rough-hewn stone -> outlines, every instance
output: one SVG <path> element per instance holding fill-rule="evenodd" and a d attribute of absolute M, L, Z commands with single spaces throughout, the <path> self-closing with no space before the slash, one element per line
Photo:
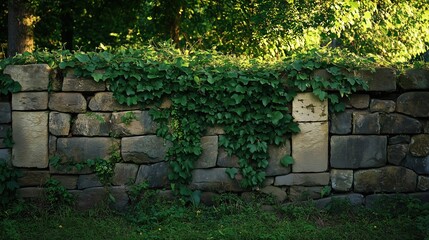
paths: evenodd
<path fill-rule="evenodd" d="M 136 179 L 137 171 L 138 173 L 139 166 L 135 164 L 121 163 L 117 163 L 116 162 L 114 171 L 113 182 L 112 180 L 113 185 L 124 185 L 128 183 L 134 183 Z"/>
<path fill-rule="evenodd" d="M 238 157 L 234 156 L 228 156 L 227 152 L 223 148 L 219 148 L 218 151 L 218 153 L 217 166 L 222 167 L 239 167 L 238 161 Z"/>
<path fill-rule="evenodd" d="M 355 112 L 354 112 L 353 115 L 353 133 L 356 134 L 379 134 L 380 132 L 380 124 L 379 120 L 380 118 L 378 113 Z"/>
<path fill-rule="evenodd" d="M 167 149 L 171 146 L 171 143 L 161 138 L 154 135 L 145 136 L 129 137 L 122 138 L 121 150 L 122 156 L 125 162 L 144 163 L 152 163 L 159 162 L 164 160 Z"/>
<path fill-rule="evenodd" d="M 417 189 L 421 191 L 425 191 L 429 190 L 429 177 L 427 176 L 418 176 L 418 178 Z"/>
<path fill-rule="evenodd" d="M 81 93 L 66 93 L 63 92 L 59 93 L 53 93 L 50 95 L 49 102 L 49 108 L 52 110 L 61 112 L 78 113 L 82 113 L 86 111 L 87 104 L 85 99 Z"/>
<path fill-rule="evenodd" d="M 429 96 L 429 92 L 407 92 L 400 95 L 397 100 L 397 104 L 396 111 L 402 113 L 415 117 L 429 117 L 429 106 L 428 102 Z"/>
<path fill-rule="evenodd" d="M 261 192 L 270 195 L 272 195 L 275 199 L 277 203 L 281 203 L 286 199 L 287 195 L 285 191 L 278 187 L 270 186 L 266 186 L 260 190 Z"/>
<path fill-rule="evenodd" d="M 24 174 L 22 177 L 18 179 L 18 184 L 19 182 L 20 187 L 39 186 L 42 186 L 50 176 L 49 173 L 49 171 L 29 170 L 20 171 Z"/>
<path fill-rule="evenodd" d="M 409 150 L 412 155 L 416 157 L 423 157 L 429 155 L 429 134 L 419 134 L 421 135 L 416 135 L 411 138 L 411 142 L 409 146 Z"/>
<path fill-rule="evenodd" d="M 5 138 L 7 137 L 9 130 L 10 132 L 12 128 L 11 127 L 8 123 L 8 125 L 4 124 L 2 125 L 0 125 L 0 137 Z"/>
<path fill-rule="evenodd" d="M 398 135 L 396 136 L 390 137 L 388 141 L 389 146 L 390 145 L 399 144 L 406 144 L 410 143 L 411 139 L 412 138 L 408 135 Z"/>
<path fill-rule="evenodd" d="M 359 72 L 360 77 L 367 81 L 368 85 L 368 91 L 376 91 L 391 92 L 396 90 L 396 74 L 394 69 L 388 68 L 378 68 L 373 72 L 368 70 Z"/>
<path fill-rule="evenodd" d="M 10 155 L 10 150 L 8 149 L 0 149 L 0 159 L 6 160 L 10 160 L 11 154 Z"/>
<path fill-rule="evenodd" d="M 391 114 L 380 115 L 381 134 L 415 134 L 420 133 L 422 128 L 422 124 L 417 120 L 413 118 L 400 114 L 391 113 Z"/>
<path fill-rule="evenodd" d="M 54 156 L 56 152 L 56 145 L 57 137 L 52 135 L 50 135 L 48 141 L 49 152 L 48 150 L 49 157 Z"/>
<path fill-rule="evenodd" d="M 282 165 L 280 161 L 284 156 L 292 154 L 291 153 L 290 144 L 290 140 L 286 140 L 285 143 L 280 146 L 276 146 L 270 145 L 268 148 L 268 152 L 270 157 L 269 160 L 269 164 L 265 171 L 267 177 L 268 176 L 274 176 L 286 174 L 290 173 L 291 169 L 291 167 L 290 166 L 286 167 Z"/>
<path fill-rule="evenodd" d="M 325 172 L 323 173 L 293 173 L 281 176 L 279 176 L 275 177 L 275 180 L 274 185 L 277 186 L 290 186 L 295 185 L 306 186 L 310 186 L 327 185 L 329 182 L 329 173 Z"/>
<path fill-rule="evenodd" d="M 230 191 L 242 191 L 239 184 L 236 180 L 232 180 L 225 172 L 226 168 L 214 168 L 210 169 L 197 169 L 192 172 L 192 181 L 190 187 L 194 189 L 199 189 L 205 191 L 219 192 Z"/>
<path fill-rule="evenodd" d="M 201 138 L 201 145 L 203 150 L 201 155 L 197 161 L 194 166 L 196 168 L 209 168 L 214 167 L 216 166 L 218 151 L 218 137 L 216 136 L 206 136 Z"/>
<path fill-rule="evenodd" d="M 387 153 L 388 161 L 390 164 L 397 165 L 401 165 L 402 160 L 405 158 L 408 152 L 409 146 L 408 148 L 408 144 L 397 144 L 393 145 L 389 145 L 387 149 Z"/>
<path fill-rule="evenodd" d="M 208 136 L 215 135 L 221 135 L 225 134 L 225 132 L 223 128 L 224 127 L 218 126 L 214 126 L 216 127 L 207 127 L 206 134 L 204 134 Z"/>
<path fill-rule="evenodd" d="M 415 157 L 411 155 L 407 155 L 407 156 L 403 162 L 402 165 L 415 171 L 416 173 L 421 174 L 429 174 L 429 156 L 423 157 Z"/>
<path fill-rule="evenodd" d="M 62 91 L 69 92 L 99 92 L 103 91 L 107 88 L 106 87 L 104 82 L 97 82 L 92 79 L 88 78 L 76 77 L 78 76 L 74 75 L 73 71 L 68 71 L 65 75 L 63 82 Z"/>
<path fill-rule="evenodd" d="M 330 177 L 332 189 L 336 191 L 350 191 L 352 187 L 353 181 L 353 170 L 335 169 L 331 169 L 330 173 Z"/>
<path fill-rule="evenodd" d="M 313 187 L 315 186 L 310 187 L 300 186 L 291 186 L 289 190 L 289 200 L 294 201 L 303 201 L 313 199 L 320 199 L 321 197 L 321 192 L 323 188 L 324 187 L 319 186 Z"/>
<path fill-rule="evenodd" d="M 45 189 L 40 187 L 24 187 L 26 188 L 21 188 L 17 189 L 16 193 L 19 198 L 42 198 L 45 194 Z"/>
<path fill-rule="evenodd" d="M 370 112 L 382 112 L 389 113 L 394 112 L 396 107 L 396 103 L 394 101 L 390 100 L 386 100 L 372 99 L 370 103 Z"/>
<path fill-rule="evenodd" d="M 154 188 L 159 188 L 166 187 L 169 183 L 168 177 L 169 169 L 169 164 L 166 162 L 159 162 L 161 163 L 157 163 L 150 165 L 141 165 L 137 174 L 136 182 L 137 184 L 143 182 L 143 181 L 147 181 L 149 185 L 149 187 Z"/>
<path fill-rule="evenodd" d="M 299 126 L 302 131 L 298 134 L 292 136 L 292 156 L 295 161 L 292 167 L 292 172 L 319 172 L 326 171 L 328 167 L 328 126 L 327 122 L 312 122 L 310 123 L 300 123 Z"/>
<path fill-rule="evenodd" d="M 99 179 L 96 174 L 90 174 L 86 175 L 79 175 L 77 185 L 78 189 L 83 189 L 102 186 L 102 185 L 99 180 Z"/>
<path fill-rule="evenodd" d="M 48 106 L 48 92 L 19 92 L 21 93 L 16 93 L 12 94 L 12 110 L 46 110 Z"/>
<path fill-rule="evenodd" d="M 141 107 L 137 105 L 135 106 L 128 106 L 125 104 L 119 104 L 113 97 L 113 93 L 111 92 L 98 92 L 100 93 L 96 93 L 94 97 L 89 101 L 89 108 L 93 111 L 118 111 L 135 110 L 140 108 Z"/>
<path fill-rule="evenodd" d="M 11 107 L 9 102 L 0 102 L 0 123 L 10 123 L 11 121 Z"/>
<path fill-rule="evenodd" d="M 364 205 L 363 204 L 365 199 L 363 195 L 362 194 L 352 193 L 351 194 L 337 195 L 321 199 L 314 201 L 315 206 L 320 209 L 327 207 L 330 204 L 335 201 L 345 201 L 349 203 L 354 206 Z"/>
<path fill-rule="evenodd" d="M 403 167 L 393 166 L 387 166 L 381 168 L 375 169 L 361 170 L 354 172 L 354 191 L 357 192 L 367 193 L 380 192 L 410 192 L 415 191 L 416 187 L 417 179 L 417 175 L 411 170 L 407 169 Z"/>
<path fill-rule="evenodd" d="M 336 168 L 340 168 L 353 169 L 385 166 L 387 159 L 386 154 L 387 140 L 387 136 L 332 136 L 331 139 L 331 160 L 330 158 L 331 167 Z"/>
<path fill-rule="evenodd" d="M 116 136 L 129 136 L 138 135 L 155 134 L 156 132 L 157 126 L 150 116 L 148 111 L 129 111 L 127 112 L 117 112 L 112 114 L 111 123 L 112 121 L 111 129 L 112 133 Z M 127 119 L 130 115 L 132 119 Z"/>
<path fill-rule="evenodd" d="M 12 125 L 13 131 L 13 139 L 15 143 L 13 147 L 12 162 L 15 167 L 23 167 L 46 168 L 48 165 L 48 112 L 13 112 L 12 115 L 13 121 Z"/>
<path fill-rule="evenodd" d="M 330 129 L 330 133 L 335 134 L 350 134 L 352 129 L 352 113 L 353 112 L 345 110 L 347 111 L 335 113 L 331 113 Z"/>
<path fill-rule="evenodd" d="M 370 99 L 370 96 L 367 94 L 352 94 L 350 97 L 349 104 L 354 108 L 359 109 L 363 109 L 368 108 Z"/>
<path fill-rule="evenodd" d="M 76 189 L 77 187 L 78 176 L 76 175 L 52 175 L 51 178 L 58 180 L 62 186 L 63 186 L 67 189 Z"/>
<path fill-rule="evenodd" d="M 91 113 L 88 112 L 84 114 L 79 114 L 74 122 L 72 127 L 72 131 L 73 135 L 80 136 L 78 135 L 85 136 L 109 136 L 110 130 L 110 124 L 109 124 L 111 113 L 95 113 L 91 112 Z"/>
<path fill-rule="evenodd" d="M 398 84 L 402 89 L 407 90 L 420 90 L 429 89 L 429 70 L 423 69 L 408 69 L 405 74 L 401 75 L 398 80 Z"/>
<path fill-rule="evenodd" d="M 68 136 L 70 131 L 70 129 L 71 115 L 66 113 L 54 112 L 50 112 L 49 115 L 49 132 L 54 135 L 57 136 Z"/>
<path fill-rule="evenodd" d="M 87 210 L 95 207 L 100 204 L 107 199 L 107 193 L 104 187 L 97 187 L 93 188 L 89 188 L 82 191 L 72 191 L 77 197 L 77 201 L 76 207 L 80 210 Z M 115 202 L 110 204 L 111 207 L 117 210 L 124 210 L 128 203 L 129 199 L 126 190 L 125 186 L 114 186 L 109 189 L 111 194 L 115 198 Z"/>
<path fill-rule="evenodd" d="M 328 105 L 326 100 L 322 102 L 315 96 L 311 93 L 299 93 L 294 99 L 292 105 L 292 114 L 295 120 L 300 122 L 321 121 L 326 121 L 328 118 Z"/>
<path fill-rule="evenodd" d="M 21 91 L 41 91 L 48 90 L 50 69 L 47 64 L 32 64 L 30 65 L 9 65 L 4 69 L 3 73 L 10 75 L 12 79 L 18 82 L 22 86 Z"/>

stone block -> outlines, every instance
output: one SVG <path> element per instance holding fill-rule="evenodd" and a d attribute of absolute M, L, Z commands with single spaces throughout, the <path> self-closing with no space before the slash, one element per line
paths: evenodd
<path fill-rule="evenodd" d="M 78 113 L 82 113 L 86 112 L 87 104 L 86 100 L 85 99 L 81 93 L 68 93 L 62 92 L 60 93 L 53 93 L 50 95 L 49 102 L 49 108 L 52 110 L 61 112 Z"/>
<path fill-rule="evenodd" d="M 89 174 L 87 175 L 79 175 L 78 179 L 77 184 L 78 189 L 83 189 L 95 187 L 101 187 L 102 185 L 102 184 L 96 174 Z"/>
<path fill-rule="evenodd" d="M 290 141 L 286 139 L 285 143 L 284 143 L 280 146 L 269 145 L 268 149 L 269 157 L 269 164 L 265 171 L 266 172 L 266 176 L 274 176 L 287 174 L 291 172 L 291 168 L 290 166 L 286 167 L 281 164 L 281 159 L 287 155 L 290 155 L 291 153 Z"/>
<path fill-rule="evenodd" d="M 365 198 L 365 207 L 367 208 L 382 207 L 385 202 L 390 199 L 395 199 L 402 198 L 406 196 L 404 193 L 394 193 L 392 194 L 375 194 L 367 195 Z"/>
<path fill-rule="evenodd" d="M 281 203 L 284 202 L 287 196 L 286 192 L 280 188 L 278 187 L 270 186 L 266 186 L 259 191 L 266 194 L 273 196 L 277 203 Z"/>
<path fill-rule="evenodd" d="M 407 92 L 400 95 L 397 100 L 397 105 L 396 110 L 397 112 L 406 114 L 415 117 L 429 117 L 429 105 L 427 101 L 428 101 L 429 97 L 429 92 Z"/>
<path fill-rule="evenodd" d="M 10 160 L 11 156 L 10 151 L 9 149 L 0 149 L 0 159 L 7 160 L 7 161 Z"/>
<path fill-rule="evenodd" d="M 112 114 L 111 123 L 111 130 L 113 135 L 118 136 L 126 136 L 141 135 L 154 134 L 156 133 L 157 125 L 155 121 L 153 121 L 148 111 L 129 111 L 127 112 L 117 112 Z"/>
<path fill-rule="evenodd" d="M 62 91 L 63 76 L 62 71 L 62 70 L 53 69 L 51 73 L 51 77 L 50 82 L 51 86 L 51 91 L 58 92 Z"/>
<path fill-rule="evenodd" d="M 104 82 L 96 82 L 95 80 L 88 78 L 78 77 L 74 74 L 73 70 L 71 70 L 66 73 L 64 78 L 62 87 L 62 91 L 67 92 L 101 92 L 106 90 L 106 86 Z"/>
<path fill-rule="evenodd" d="M 76 191 L 72 192 L 77 196 L 77 202 L 76 206 L 78 210 L 88 210 L 93 208 L 105 202 L 107 198 L 107 194 L 106 190 L 102 187 L 91 188 L 85 189 L 81 191 Z M 116 210 L 124 210 L 128 203 L 129 199 L 126 190 L 125 186 L 115 186 L 110 188 L 110 192 L 115 199 L 115 203 L 110 203 L 110 207 Z"/>
<path fill-rule="evenodd" d="M 354 169 L 361 168 L 380 167 L 385 165 L 387 160 L 386 152 L 387 144 L 387 136 L 359 136 L 355 135 L 353 136 L 331 136 L 331 157 L 330 162 L 332 168 L 337 168 Z"/>
<path fill-rule="evenodd" d="M 49 115 L 49 131 L 52 135 L 59 136 L 68 136 L 70 131 L 71 115 L 66 113 L 54 112 L 50 112 Z"/>
<path fill-rule="evenodd" d="M 9 65 L 4 69 L 3 73 L 10 75 L 12 79 L 18 82 L 22 86 L 21 91 L 43 91 L 48 90 L 49 80 L 49 75 L 51 70 L 47 64 L 32 64 L 30 65 Z"/>
<path fill-rule="evenodd" d="M 330 125 L 330 133 L 335 134 L 350 134 L 352 130 L 352 113 L 353 112 L 345 110 L 347 111 L 334 113 L 331 114 Z"/>
<path fill-rule="evenodd" d="M 12 94 L 12 110 L 46 110 L 48 106 L 48 92 L 18 92 L 20 93 L 16 93 Z"/>
<path fill-rule="evenodd" d="M 48 112 L 13 112 L 12 115 L 13 120 L 12 124 L 13 132 L 13 139 L 15 143 L 13 147 L 12 156 L 12 162 L 15 167 L 44 168 L 48 167 Z"/>
<path fill-rule="evenodd" d="M 300 133 L 292 136 L 292 156 L 295 162 L 292 166 L 292 172 L 322 172 L 327 170 L 328 166 L 328 122 L 312 122 L 310 123 L 300 123 L 298 128 L 302 129 Z"/>
<path fill-rule="evenodd" d="M 418 178 L 417 189 L 421 191 L 428 191 L 429 189 L 429 177 L 427 176 L 418 176 Z"/>
<path fill-rule="evenodd" d="M 225 132 L 223 128 L 224 127 L 219 126 L 216 126 L 212 127 L 207 127 L 206 134 L 204 134 L 208 136 L 217 135 L 221 135 L 225 134 Z"/>
<path fill-rule="evenodd" d="M 388 161 L 390 164 L 397 165 L 401 165 L 402 160 L 405 158 L 408 152 L 409 148 L 408 144 L 396 144 L 394 145 L 389 145 L 387 149 L 387 155 Z"/>
<path fill-rule="evenodd" d="M 0 125 L 0 137 L 5 138 L 7 138 L 8 132 L 10 132 L 12 128 L 11 127 L 9 124 L 5 125 L 7 124 L 4 124 Z"/>
<path fill-rule="evenodd" d="M 209 168 L 214 167 L 216 166 L 218 151 L 218 136 L 206 136 L 201 138 L 202 154 L 194 165 L 195 168 Z"/>
<path fill-rule="evenodd" d="M 353 115 L 353 133 L 356 134 L 379 134 L 380 132 L 380 118 L 378 113 L 355 112 L 354 112 Z"/>
<path fill-rule="evenodd" d="M 136 179 L 137 174 L 139 167 L 138 165 L 134 164 L 120 163 L 116 163 L 114 168 L 113 185 L 125 185 L 129 183 L 134 183 Z"/>
<path fill-rule="evenodd" d="M 393 136 L 389 138 L 388 143 L 389 145 L 400 144 L 407 144 L 411 142 L 411 137 L 408 135 L 396 135 L 398 136 Z"/>
<path fill-rule="evenodd" d="M 45 184 L 45 183 L 49 178 L 50 176 L 49 171 L 29 170 L 23 170 L 25 171 L 20 171 L 24 174 L 23 175 L 22 177 L 18 179 L 18 184 L 19 182 L 20 187 L 41 186 Z"/>
<path fill-rule="evenodd" d="M 238 161 L 238 157 L 234 155 L 232 156 L 228 156 L 228 153 L 223 148 L 219 148 L 218 151 L 218 153 L 217 166 L 222 167 L 239 167 Z"/>
<path fill-rule="evenodd" d="M 338 191 L 343 191 L 343 192 L 351 190 L 353 182 L 353 170 L 333 169 L 331 169 L 330 173 L 330 177 L 332 188 L 333 190 Z"/>
<path fill-rule="evenodd" d="M 391 113 L 393 114 L 380 115 L 381 134 L 417 134 L 421 132 L 422 128 L 422 124 L 416 119 L 401 114 Z"/>
<path fill-rule="evenodd" d="M 411 192 L 415 191 L 417 182 L 417 175 L 413 171 L 403 167 L 393 166 L 388 166 L 376 169 L 361 170 L 354 172 L 354 191 L 363 193 L 386 192 Z"/>
<path fill-rule="evenodd" d="M 84 114 L 78 114 L 76 119 L 73 124 L 72 129 L 72 134 L 75 136 L 109 136 L 110 130 L 110 123 L 109 123 L 111 115 L 110 113 L 100 113 L 88 112 Z"/>
<path fill-rule="evenodd" d="M 388 68 L 377 68 L 374 73 L 368 70 L 362 71 L 359 72 L 359 77 L 365 80 L 368 84 L 368 91 L 376 91 L 391 92 L 396 91 L 396 73 L 394 69 Z"/>
<path fill-rule="evenodd" d="M 323 173 L 292 173 L 287 175 L 279 176 L 275 177 L 274 185 L 277 186 L 290 186 L 294 185 L 303 186 L 309 186 L 328 185 L 329 183 L 329 173 L 325 172 Z"/>
<path fill-rule="evenodd" d="M 132 162 L 140 164 L 143 163 L 154 163 L 164 161 L 166 152 L 171 145 L 171 143 L 167 141 L 160 137 L 153 135 L 147 135 L 149 136 L 126 137 L 122 138 L 121 149 L 122 157 L 125 162 Z"/>
<path fill-rule="evenodd" d="M 19 198 L 43 198 L 45 195 L 45 189 L 40 187 L 24 187 L 26 188 L 21 188 L 17 189 L 16 193 Z"/>
<path fill-rule="evenodd" d="M 67 189 L 71 190 L 77 188 L 78 176 L 76 175 L 52 175 L 51 178 L 58 180 L 61 184 L 63 186 Z"/>
<path fill-rule="evenodd" d="M 299 93 L 294 99 L 292 105 L 292 116 L 294 117 L 295 121 L 302 122 L 324 121 L 328 121 L 328 104 L 326 100 L 322 102 L 312 93 Z"/>
<path fill-rule="evenodd" d="M 363 109 L 368 108 L 370 100 L 370 96 L 367 94 L 352 94 L 350 97 L 349 104 L 354 108 L 359 109 Z"/>
<path fill-rule="evenodd" d="M 51 157 L 55 155 L 56 151 L 56 145 L 57 137 L 51 135 L 49 136 L 48 149 L 49 147 L 48 153 L 49 157 Z"/>
<path fill-rule="evenodd" d="M 321 198 L 321 194 L 323 187 L 319 186 L 315 187 L 314 186 L 310 187 L 300 186 L 291 186 L 289 190 L 289 200 L 294 201 L 304 201 L 314 199 L 319 199 Z"/>
<path fill-rule="evenodd" d="M 197 169 L 192 171 L 192 181 L 189 187 L 193 189 L 198 189 L 203 191 L 220 192 L 225 192 L 232 191 L 230 192 L 244 191 L 240 187 L 237 181 L 230 178 L 225 172 L 226 168 L 214 168 L 210 169 Z"/>
<path fill-rule="evenodd" d="M 429 156 L 423 157 L 415 157 L 409 154 L 406 157 L 402 164 L 404 166 L 415 171 L 416 173 L 421 174 L 429 174 Z"/>
<path fill-rule="evenodd" d="M 315 206 L 320 209 L 324 208 L 328 206 L 334 201 L 345 201 L 351 205 L 354 206 L 360 206 L 364 204 L 365 198 L 362 194 L 352 193 L 351 194 L 337 195 L 321 199 L 314 201 Z"/>
<path fill-rule="evenodd" d="M 90 110 L 95 111 L 117 111 L 136 110 L 140 108 L 140 106 L 139 105 L 133 106 L 128 106 L 124 104 L 120 104 L 114 99 L 113 94 L 112 92 L 100 92 L 95 94 L 95 95 L 90 101 L 88 107 L 89 105 Z"/>
<path fill-rule="evenodd" d="M 167 187 L 169 183 L 168 175 L 169 173 L 169 164 L 166 162 L 160 162 L 150 165 L 141 165 L 137 174 L 136 180 L 136 184 L 146 181 L 148 182 L 150 188 L 158 188 Z"/>
<path fill-rule="evenodd" d="M 401 75 L 398 80 L 398 84 L 402 89 L 407 90 L 425 90 L 429 89 L 429 70 L 425 69 L 408 69 L 405 74 Z"/>
<path fill-rule="evenodd" d="M 370 103 L 370 112 L 380 112 L 389 113 L 394 112 L 396 107 L 396 103 L 394 101 L 390 100 L 386 100 L 372 99 Z"/>
<path fill-rule="evenodd" d="M 428 155 L 429 155 L 429 134 L 418 134 L 420 135 L 416 135 L 412 136 L 410 145 L 409 146 L 409 150 L 412 155 L 416 157 L 424 157 Z"/>
<path fill-rule="evenodd" d="M 11 121 L 11 107 L 9 102 L 0 102 L 0 123 L 10 123 Z"/>

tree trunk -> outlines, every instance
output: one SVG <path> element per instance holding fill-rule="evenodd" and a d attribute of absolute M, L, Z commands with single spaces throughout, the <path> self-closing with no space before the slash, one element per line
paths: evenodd
<path fill-rule="evenodd" d="M 170 36 L 173 41 L 176 45 L 177 48 L 179 43 L 180 37 L 180 27 L 183 9 L 183 4 L 181 0 L 175 0 L 171 2 L 170 1 L 171 7 L 171 12 L 172 16 L 170 16 L 170 18 L 167 24 L 169 25 L 170 29 Z"/>
<path fill-rule="evenodd" d="M 34 25 L 36 21 L 36 17 L 32 13 L 28 1 L 24 0 L 9 0 L 8 3 L 8 56 L 11 57 L 15 56 L 18 53 L 30 52 L 34 50 L 34 37 L 33 33 Z"/>
<path fill-rule="evenodd" d="M 65 49 L 72 50 L 73 48 L 73 37 L 74 33 L 73 28 L 73 10 L 72 8 L 74 3 L 71 1 L 67 0 L 63 0 L 62 2 L 61 0 L 61 17 L 60 15 L 61 23 L 61 41 L 64 45 Z"/>

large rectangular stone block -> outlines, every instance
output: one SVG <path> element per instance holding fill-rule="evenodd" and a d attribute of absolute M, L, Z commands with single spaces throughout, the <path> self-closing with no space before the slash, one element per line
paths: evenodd
<path fill-rule="evenodd" d="M 121 149 L 122 158 L 123 158 L 125 162 L 144 163 L 154 163 L 164 161 L 167 149 L 171 146 L 171 142 L 169 142 L 160 137 L 153 135 L 147 135 L 149 136 L 144 136 L 130 137 L 122 138 Z"/>
<path fill-rule="evenodd" d="M 19 92 L 21 93 L 16 93 L 12 95 L 12 110 L 46 110 L 48 106 L 48 92 Z"/>
<path fill-rule="evenodd" d="M 240 187 L 238 181 L 232 179 L 228 176 L 226 172 L 225 173 L 226 168 L 214 168 L 210 169 L 197 169 L 192 172 L 192 181 L 190 185 L 191 189 L 197 189 L 207 191 L 221 192 L 228 191 L 244 191 Z"/>
<path fill-rule="evenodd" d="M 11 121 L 11 107 L 9 102 L 0 102 L 0 123 L 10 123 Z"/>
<path fill-rule="evenodd" d="M 30 65 L 9 65 L 4 69 L 3 73 L 10 75 L 12 79 L 18 82 L 22 86 L 21 91 L 41 91 L 48 90 L 49 80 L 49 75 L 51 70 L 47 64 L 32 64 Z"/>
<path fill-rule="evenodd" d="M 202 153 L 200 157 L 194 165 L 195 168 L 209 168 L 214 167 L 216 166 L 218 151 L 218 136 L 206 136 L 201 138 Z"/>
<path fill-rule="evenodd" d="M 62 92 L 58 93 L 54 93 L 50 95 L 49 104 L 49 109 L 61 112 L 80 113 L 86 112 L 87 103 L 85 99 L 81 93 L 67 93 Z"/>
<path fill-rule="evenodd" d="M 295 120 L 299 122 L 327 121 L 328 117 L 328 105 L 327 101 L 321 101 L 312 93 L 299 93 L 294 99 L 292 105 L 292 114 Z"/>
<path fill-rule="evenodd" d="M 327 170 L 328 166 L 328 122 L 310 122 L 308 123 L 298 123 L 301 130 L 300 133 L 292 136 L 292 156 L 295 161 L 292 167 L 292 172 L 322 172 Z"/>
<path fill-rule="evenodd" d="M 285 186 L 283 185 L 290 186 L 296 185 L 305 186 L 319 186 L 328 185 L 329 183 L 329 173 L 325 172 L 323 173 L 293 173 L 281 176 L 277 176 L 275 179 L 274 185 L 277 186 Z"/>
<path fill-rule="evenodd" d="M 91 136 L 109 136 L 110 128 L 110 123 L 109 123 L 111 115 L 110 113 L 100 113 L 88 112 L 84 114 L 79 114 L 73 124 L 72 129 L 72 135 Z"/>
<path fill-rule="evenodd" d="M 44 168 L 48 167 L 48 112 L 12 112 L 13 121 L 12 124 L 14 144 L 13 148 L 12 161 L 13 165 L 17 167 L 25 167 Z"/>
<path fill-rule="evenodd" d="M 101 158 L 105 159 L 109 157 L 114 146 L 119 145 L 119 140 L 114 139 L 106 137 L 89 138 L 87 137 L 76 137 L 72 138 L 57 138 L 57 155 L 63 158 L 75 161 L 76 162 L 81 162 L 90 159 Z"/>
<path fill-rule="evenodd" d="M 98 92 L 105 91 L 106 87 L 104 82 L 96 82 L 95 80 L 88 78 L 77 77 L 74 73 L 73 70 L 72 71 L 68 71 L 65 76 L 63 82 L 62 91 L 81 92 Z"/>

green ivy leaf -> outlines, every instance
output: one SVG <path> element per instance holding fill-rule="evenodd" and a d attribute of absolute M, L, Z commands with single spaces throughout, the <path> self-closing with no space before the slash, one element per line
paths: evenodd
<path fill-rule="evenodd" d="M 284 115 L 279 111 L 276 111 L 270 114 L 267 115 L 271 118 L 273 124 L 276 125 L 278 124 L 281 119 L 282 119 Z"/>
<path fill-rule="evenodd" d="M 234 179 L 237 173 L 238 173 L 238 169 L 236 168 L 227 168 L 225 171 L 231 179 Z"/>
<path fill-rule="evenodd" d="M 293 164 L 294 163 L 294 159 L 289 155 L 287 155 L 283 157 L 280 161 L 281 165 L 285 167 L 289 167 L 288 166 Z"/>
<path fill-rule="evenodd" d="M 95 72 L 91 73 L 91 75 L 96 82 L 100 82 L 98 81 L 102 80 L 103 76 L 103 74 L 99 72 Z"/>

